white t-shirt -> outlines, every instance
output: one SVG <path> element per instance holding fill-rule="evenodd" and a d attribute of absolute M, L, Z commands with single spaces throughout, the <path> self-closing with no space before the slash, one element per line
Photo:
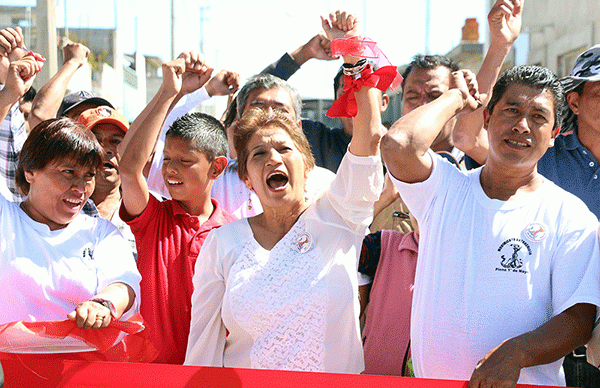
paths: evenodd
<path fill-rule="evenodd" d="M 490 199 L 484 192 L 480 183 L 481 169 L 462 172 L 430 151 L 434 169 L 427 181 L 410 184 L 391 179 L 419 224 L 420 232 L 418 261 L 412 307 L 411 340 L 413 363 L 417 377 L 468 380 L 478 361 L 503 341 L 535 329 L 576 303 L 600 304 L 600 257 L 597 232 L 598 220 L 579 199 L 545 179 L 539 188 L 531 193 L 521 194 L 509 201 Z M 550 364 L 522 369 L 519 384 L 566 385 L 560 359 Z"/>
<path fill-rule="evenodd" d="M 239 219 L 250 217 L 262 213 L 262 207 L 258 197 L 253 191 L 249 190 L 243 181 L 239 177 L 237 169 L 237 159 L 231 159 L 228 164 L 222 175 L 214 181 L 211 193 L 211 197 L 216 200 L 225 210 L 234 216 Z M 315 168 L 309 172 L 306 182 L 306 192 L 309 199 L 313 201 L 320 197 L 329 187 L 331 183 L 335 178 L 335 174 L 329 170 L 321 167 L 315 166 Z"/>
<path fill-rule="evenodd" d="M 31 321 L 65 320 L 78 304 L 89 299 L 112 283 L 121 282 L 129 285 L 139 298 L 139 283 L 141 278 L 127 242 L 112 223 L 100 218 L 94 218 L 81 214 L 64 228 L 51 231 L 47 225 L 34 221 L 21 209 L 17 203 L 9 202 L 0 196 L 0 253 L 0 324 L 22 320 Z M 130 311 L 137 311 L 139 305 L 136 303 Z"/>
<path fill-rule="evenodd" d="M 211 231 L 202 248 L 195 269 L 191 327 L 185 364 L 194 365 L 349 373 L 361 373 L 364 365 L 358 320 L 359 306 L 357 291 L 357 261 L 363 239 L 372 217 L 372 207 L 379 195 L 383 180 L 380 157 L 357 157 L 347 153 L 340 166 L 337 176 L 326 193 L 306 210 L 287 234 L 269 252 L 257 243 L 246 218 Z"/>

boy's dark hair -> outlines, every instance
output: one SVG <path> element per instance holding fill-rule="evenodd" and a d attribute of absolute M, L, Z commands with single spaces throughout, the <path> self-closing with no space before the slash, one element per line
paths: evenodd
<path fill-rule="evenodd" d="M 16 185 L 24 195 L 28 194 L 30 185 L 25 176 L 25 171 L 34 171 L 41 170 L 53 162 L 69 159 L 84 167 L 90 167 L 95 170 L 99 169 L 102 165 L 104 152 L 93 133 L 82 124 L 67 118 L 45 120 L 38 124 L 30 133 L 22 148 L 16 172 Z"/>
<path fill-rule="evenodd" d="M 405 83 L 408 76 L 414 69 L 434 69 L 440 66 L 448 68 L 450 72 L 453 72 L 459 70 L 458 63 L 453 62 L 452 60 L 444 56 L 438 55 L 419 55 L 414 55 L 413 59 L 407 67 L 402 74 L 403 79 L 402 82 L 402 90 L 404 90 Z"/>
<path fill-rule="evenodd" d="M 514 67 L 504 72 L 493 87 L 492 95 L 486 109 L 491 114 L 495 106 L 502 97 L 509 85 L 516 83 L 532 87 L 542 91 L 547 90 L 551 92 L 554 98 L 554 109 L 555 121 L 553 129 L 560 126 L 562 119 L 562 115 L 565 105 L 564 89 L 561 83 L 553 72 L 545 67 L 528 65 Z"/>
<path fill-rule="evenodd" d="M 35 97 L 37 92 L 36 90 L 32 85 L 22 97 L 22 101 L 25 102 L 32 102 Z"/>
<path fill-rule="evenodd" d="M 211 162 L 218 157 L 227 155 L 228 145 L 224 127 L 217 119 L 207 114 L 196 112 L 186 114 L 175 121 L 167 131 L 166 136 L 170 136 L 179 137 L 191 141 L 194 147 L 203 153 L 206 157 Z"/>

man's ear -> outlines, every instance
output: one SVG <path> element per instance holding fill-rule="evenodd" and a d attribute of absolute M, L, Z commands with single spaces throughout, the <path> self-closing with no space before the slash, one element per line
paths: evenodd
<path fill-rule="evenodd" d="M 302 129 L 302 120 L 298 120 L 298 122 L 297 123 L 299 128 Z"/>
<path fill-rule="evenodd" d="M 219 156 L 212 161 L 211 166 L 210 177 L 214 180 L 218 178 L 223 172 L 224 170 L 227 166 L 228 162 L 227 158 L 223 156 Z"/>
<path fill-rule="evenodd" d="M 389 105 L 389 96 L 384 93 L 383 93 L 380 106 L 380 113 L 382 113 L 386 111 Z"/>
<path fill-rule="evenodd" d="M 575 91 L 571 91 L 573 92 L 568 93 L 566 97 L 566 99 L 570 109 L 572 110 L 574 114 L 578 115 L 579 113 L 579 95 L 580 94 Z"/>
<path fill-rule="evenodd" d="M 486 108 L 484 108 L 483 111 L 484 120 L 483 123 L 483 128 L 486 130 L 488 130 L 488 126 L 490 119 L 491 115 L 490 114 Z"/>

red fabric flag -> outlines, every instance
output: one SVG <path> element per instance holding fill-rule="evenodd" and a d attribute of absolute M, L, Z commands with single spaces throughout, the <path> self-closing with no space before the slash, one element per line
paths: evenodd
<path fill-rule="evenodd" d="M 327 112 L 327 116 L 332 117 L 355 117 L 357 114 L 357 104 L 354 94 L 360 90 L 363 85 L 376 88 L 384 92 L 387 90 L 398 75 L 397 70 L 395 66 L 389 66 L 381 67 L 373 73 L 369 64 L 367 67 L 361 74 L 360 78 L 354 79 L 349 76 L 344 76 L 344 94 L 339 99 L 335 101 Z"/>
<path fill-rule="evenodd" d="M 82 329 L 77 327 L 75 320 L 31 322 L 19 321 L 0 325 L 0 352 L 8 353 L 29 354 L 56 354 L 56 358 L 128 362 L 150 362 L 156 357 L 157 351 L 149 340 L 142 316 L 138 313 L 123 321 L 112 321 L 108 327 L 101 329 Z"/>

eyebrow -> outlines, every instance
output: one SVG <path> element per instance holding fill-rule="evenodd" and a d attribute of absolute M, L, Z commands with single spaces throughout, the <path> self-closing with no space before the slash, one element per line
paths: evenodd
<path fill-rule="evenodd" d="M 284 103 L 280 102 L 276 100 L 260 99 L 255 99 L 250 102 L 251 104 L 258 103 L 268 103 L 279 106 L 286 107 L 287 109 L 287 105 Z"/>
<path fill-rule="evenodd" d="M 541 112 L 546 114 L 550 114 L 551 112 L 551 110 L 547 109 L 548 108 L 537 106 L 535 106 L 532 108 L 536 111 Z M 518 101 L 513 101 L 507 100 L 506 103 L 506 105 L 513 107 L 512 106 L 520 107 L 524 104 Z"/>
<path fill-rule="evenodd" d="M 264 143 L 259 143 L 261 144 L 258 144 L 250 149 L 249 152 L 251 152 L 257 149 L 258 148 L 263 147 L 264 145 Z"/>

